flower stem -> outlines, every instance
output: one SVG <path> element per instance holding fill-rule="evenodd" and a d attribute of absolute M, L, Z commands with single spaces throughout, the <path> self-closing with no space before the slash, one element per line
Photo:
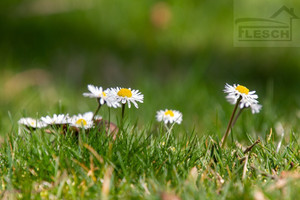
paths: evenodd
<path fill-rule="evenodd" d="M 122 104 L 122 122 L 124 118 L 125 109 L 125 105 L 127 104 Z"/>
<path fill-rule="evenodd" d="M 95 112 L 94 113 L 92 120 L 94 121 L 95 116 L 96 116 L 100 109 L 102 105 L 101 106 L 100 100 L 101 99 L 97 98 L 98 106 Z"/>
<path fill-rule="evenodd" d="M 167 138 L 166 143 L 168 143 L 169 137 L 172 130 L 175 124 L 175 121 L 169 128 L 168 125 L 165 124 L 165 126 L 167 130 Z"/>
<path fill-rule="evenodd" d="M 108 107 L 108 128 L 107 133 L 110 134 L 110 128 L 111 120 L 110 111 L 110 107 Z"/>
<path fill-rule="evenodd" d="M 234 117 L 235 114 L 239 104 L 241 100 L 241 97 L 239 97 L 239 99 L 237 101 L 232 114 L 229 122 L 227 128 L 226 132 L 221 141 L 222 143 L 221 147 L 223 148 L 225 144 L 227 138 L 230 132 L 230 130 L 232 126 L 232 124 Z"/>
<path fill-rule="evenodd" d="M 167 133 L 167 138 L 166 142 L 168 142 L 170 131 L 170 129 L 167 124 L 164 123 Z"/>
<path fill-rule="evenodd" d="M 231 128 L 234 126 L 237 120 L 241 113 L 244 109 L 243 107 L 242 109 L 240 109 L 233 121 L 232 124 Z"/>

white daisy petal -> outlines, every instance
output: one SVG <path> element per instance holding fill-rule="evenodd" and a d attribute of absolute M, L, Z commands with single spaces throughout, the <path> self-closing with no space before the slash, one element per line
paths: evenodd
<path fill-rule="evenodd" d="M 100 100 L 100 104 L 103 105 L 104 103 L 104 99 L 102 97 Z"/>
<path fill-rule="evenodd" d="M 138 104 L 134 101 L 132 101 L 132 102 L 136 108 L 138 108 Z M 137 99 L 137 101 L 138 101 L 138 100 Z"/>
<path fill-rule="evenodd" d="M 41 121 L 42 121 L 47 124 L 50 125 L 68 124 L 69 122 L 69 116 L 68 114 L 64 115 L 66 114 L 54 114 L 53 117 L 48 116 L 44 117 L 41 117 Z"/>
<path fill-rule="evenodd" d="M 121 105 L 114 92 L 112 89 L 107 89 L 104 91 L 107 96 L 106 96 L 105 100 L 107 104 L 108 107 L 112 107 L 114 108 L 121 107 Z"/>
<path fill-rule="evenodd" d="M 94 112 L 89 111 L 91 112 L 87 112 L 83 114 L 83 118 L 87 119 L 88 120 L 92 120 L 94 114 L 92 113 Z"/>
<path fill-rule="evenodd" d="M 259 113 L 262 108 L 262 105 L 258 104 L 254 104 L 250 105 L 250 106 L 252 113 L 252 114 Z"/>

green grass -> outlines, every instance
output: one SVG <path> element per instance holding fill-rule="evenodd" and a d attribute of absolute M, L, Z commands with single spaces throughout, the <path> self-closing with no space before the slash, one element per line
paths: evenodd
<path fill-rule="evenodd" d="M 215 100 L 211 100 L 211 95 L 203 95 L 200 100 L 214 106 L 216 109 L 211 111 L 203 105 L 197 106 L 198 115 L 189 110 L 189 105 L 180 104 L 180 97 L 178 106 L 173 102 L 173 108 L 179 107 L 183 114 L 183 124 L 174 126 L 168 142 L 165 129 L 158 123 L 154 121 L 155 112 L 152 108 L 161 109 L 158 104 L 167 104 L 167 100 L 153 99 L 148 87 L 144 85 L 145 103 L 140 105 L 140 109 L 128 109 L 125 125 L 120 130 L 116 140 L 95 128 L 87 133 L 82 131 L 77 138 L 69 131 L 65 135 L 59 134 L 60 130 L 54 130 L 54 134 L 48 134 L 43 130 L 36 130 L 30 134 L 23 132 L 18 133 L 17 118 L 25 114 L 22 110 L 11 116 L 12 129 L 7 128 L 7 133 L 2 135 L 0 153 L 0 198 L 42 199 L 165 199 L 167 195 L 175 195 L 183 199 L 259 199 L 258 195 L 262 195 L 267 199 L 298 199 L 300 190 L 299 157 L 299 138 L 296 131 L 298 127 L 296 120 L 282 121 L 285 131 L 280 150 L 276 152 L 277 146 L 281 139 L 270 107 L 274 104 L 266 105 L 260 114 L 252 115 L 250 111 L 244 113 L 234 128 L 228 139 L 226 148 L 220 148 L 219 141 L 225 131 L 233 106 L 229 105 L 223 97 L 218 104 L 218 92 Z M 88 108 L 92 109 L 96 107 L 95 101 L 81 97 L 79 91 L 68 90 L 69 93 L 62 94 L 63 102 L 57 105 L 53 103 L 48 113 L 75 111 L 83 111 Z M 38 104 L 30 105 L 27 116 L 41 108 L 39 115 L 47 110 L 46 104 L 38 100 Z M 160 89 L 170 96 L 179 94 L 181 88 L 175 85 L 173 91 L 168 93 L 169 87 Z M 119 122 L 120 109 L 112 112 L 112 121 Z M 259 139 L 261 141 L 245 154 L 244 149 Z M 107 119 L 108 113 L 105 107 L 100 112 Z M 206 94 L 209 90 L 202 87 L 202 93 Z M 209 119 L 203 117 L 206 111 Z M 262 102 L 268 101 L 268 95 Z M 159 87 L 153 86 L 159 92 Z M 30 89 L 32 95 L 35 89 Z M 71 101 L 77 95 L 77 100 Z M 188 89 L 193 92 L 196 88 Z M 271 135 L 270 128 L 274 128 Z"/>
<path fill-rule="evenodd" d="M 1 0 L 0 5 L 0 172 L 0 199 L 163 199 L 172 194 L 184 199 L 299 199 L 300 188 L 299 173 L 299 156 L 300 104 L 299 85 L 300 67 L 299 50 L 295 48 L 232 48 L 233 17 L 235 13 L 231 2 L 225 1 L 218 2 L 199 0 L 185 2 L 178 0 L 166 1 L 166 11 L 172 15 L 166 27 L 157 27 L 151 16 L 158 1 L 96 1 L 48 0 L 44 1 L 32 0 L 25 1 Z M 107 87 L 123 86 L 139 89 L 145 96 L 144 104 L 140 104 L 139 109 L 127 109 L 125 126 L 115 141 L 102 132 L 95 129 L 75 137 L 69 132 L 63 136 L 57 131 L 50 135 L 41 130 L 19 134 L 17 121 L 22 117 L 38 117 L 56 113 L 67 113 L 71 115 L 96 110 L 95 100 L 83 98 L 81 93 L 86 92 L 86 85 L 90 83 Z M 259 114 L 253 115 L 249 111 L 242 114 L 227 140 L 227 148 L 221 149 L 218 144 L 226 129 L 233 107 L 225 99 L 222 91 L 226 81 L 246 85 L 252 90 L 256 90 L 263 108 Z M 183 123 L 174 127 L 169 141 L 166 141 L 166 132 L 155 120 L 155 111 L 166 108 L 175 109 L 183 112 Z M 118 124 L 121 110 L 111 109 L 111 121 Z M 257 139 L 261 140 L 248 153 L 244 153 L 244 148 L 251 146 Z M 99 113 L 108 120 L 108 110 L 104 106 Z M 282 124 L 285 134 L 281 139 L 278 124 Z M 296 15 L 300 3 L 292 2 Z M 277 146 L 281 140 L 283 144 L 277 153 Z"/>

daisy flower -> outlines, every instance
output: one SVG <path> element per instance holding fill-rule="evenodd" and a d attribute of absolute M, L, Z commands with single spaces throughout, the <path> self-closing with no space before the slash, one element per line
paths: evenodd
<path fill-rule="evenodd" d="M 255 94 L 255 91 L 249 91 L 249 89 L 244 86 L 237 84 L 238 85 L 235 84 L 232 86 L 226 83 L 225 86 L 224 92 L 228 94 L 226 98 L 231 104 L 235 104 L 234 110 L 233 111 L 229 122 L 225 133 L 221 141 L 222 142 L 221 146 L 224 147 L 225 145 L 226 140 L 229 134 L 232 127 L 233 127 L 244 108 L 248 108 L 250 107 L 253 114 L 257 113 L 261 110 L 262 106 L 262 105 L 258 104 L 258 95 Z M 235 116 L 238 106 L 240 107 L 240 108 L 236 116 Z"/>
<path fill-rule="evenodd" d="M 64 115 L 66 114 L 54 114 L 53 117 L 48 116 L 44 117 L 41 117 L 41 121 L 42 121 L 46 124 L 51 125 L 58 124 L 56 125 L 67 124 L 70 122 L 69 117 L 69 115 L 68 114 Z"/>
<path fill-rule="evenodd" d="M 237 85 L 235 84 L 232 86 L 226 83 L 225 87 L 224 92 L 228 94 L 226 97 L 227 100 L 232 104 L 236 104 L 236 103 L 240 97 L 240 108 L 248 107 L 254 104 L 256 104 L 259 102 L 257 101 L 258 95 L 255 94 L 255 91 L 249 91 L 249 89 L 244 86 L 237 84 Z"/>
<path fill-rule="evenodd" d="M 99 99 L 99 103 L 102 105 L 106 103 L 109 107 L 113 107 L 115 108 L 120 107 L 120 105 L 118 101 L 111 95 L 111 90 L 109 89 L 103 90 L 103 88 L 102 87 L 98 87 L 90 84 L 89 86 L 88 84 L 88 91 L 89 89 L 90 93 L 83 93 L 83 96 L 92 98 L 96 98 Z"/>
<path fill-rule="evenodd" d="M 82 114 L 75 115 L 69 120 L 71 121 L 70 126 L 72 126 L 80 128 L 88 129 L 93 127 L 94 126 L 93 117 L 93 112 L 89 112 Z"/>
<path fill-rule="evenodd" d="M 89 89 L 90 93 L 83 93 L 83 96 L 93 98 L 98 98 L 100 102 L 100 104 L 104 104 L 105 103 L 105 99 L 107 96 L 107 94 L 105 92 L 102 87 L 98 87 L 90 84 L 88 86 L 88 91 Z"/>
<path fill-rule="evenodd" d="M 29 117 L 27 118 L 22 118 L 17 122 L 20 124 L 28 127 L 35 128 L 43 128 L 47 126 L 47 124 L 42 121 L 38 119 L 34 119 Z"/>
<path fill-rule="evenodd" d="M 130 88 L 122 88 L 116 87 L 118 88 L 112 88 L 111 91 L 113 93 L 111 93 L 114 98 L 116 98 L 117 102 L 122 102 L 120 103 L 124 104 L 128 103 L 128 108 L 132 107 L 131 106 L 131 103 L 134 104 L 135 107 L 138 108 L 138 106 L 137 102 L 143 103 L 144 95 L 139 92 L 139 90 L 133 90 Z"/>
<path fill-rule="evenodd" d="M 174 110 L 170 110 L 166 109 L 167 110 L 163 110 L 157 111 L 157 113 L 156 118 L 158 122 L 164 121 L 165 124 L 170 123 L 170 124 L 175 123 L 180 124 L 182 121 L 182 113 L 178 111 Z"/>

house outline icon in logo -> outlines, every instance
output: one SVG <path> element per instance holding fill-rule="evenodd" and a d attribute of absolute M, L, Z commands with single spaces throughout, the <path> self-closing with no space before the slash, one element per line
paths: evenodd
<path fill-rule="evenodd" d="M 235 22 L 237 29 L 237 37 L 238 41 L 292 41 L 293 32 L 292 25 L 294 19 L 299 19 L 294 12 L 294 8 L 288 8 L 285 6 L 283 6 L 279 9 L 268 18 L 239 18 L 235 20 Z"/>

